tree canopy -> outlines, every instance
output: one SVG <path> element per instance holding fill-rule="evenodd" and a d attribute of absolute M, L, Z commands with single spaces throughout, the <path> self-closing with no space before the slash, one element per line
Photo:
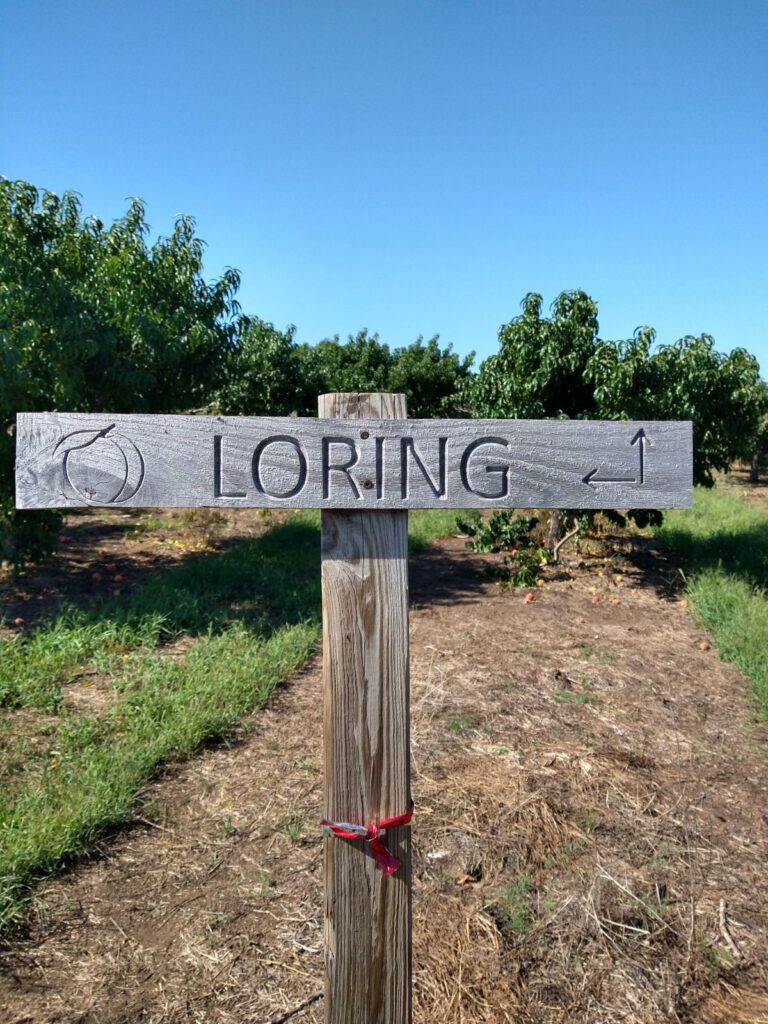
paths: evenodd
<path fill-rule="evenodd" d="M 96 218 L 84 219 L 77 195 L 41 192 L 28 183 L 0 179 L 0 560 L 34 556 L 49 547 L 56 516 L 16 513 L 12 502 L 13 428 L 16 412 L 64 409 L 74 411 L 157 412 L 187 409 L 205 403 L 221 375 L 235 343 L 239 309 L 235 297 L 240 279 L 232 269 L 211 284 L 203 279 L 203 246 L 191 217 L 178 218 L 170 235 L 147 245 L 149 230 L 142 201 L 133 199 L 125 216 L 107 228 Z"/>
<path fill-rule="evenodd" d="M 651 328 L 644 328 L 628 341 L 598 343 L 586 374 L 593 385 L 598 414 L 607 418 L 662 419 L 691 419 L 694 426 L 694 480 L 709 487 L 713 481 L 713 470 L 726 471 L 735 459 L 750 459 L 758 443 L 763 411 L 764 384 L 760 380 L 758 360 L 740 347 L 726 355 L 716 351 L 710 335 L 687 336 L 670 345 L 651 349 L 656 336 Z"/>
<path fill-rule="evenodd" d="M 528 293 L 522 301 L 522 313 L 499 329 L 499 351 L 483 362 L 468 394 L 474 414 L 480 417 L 541 418 L 555 417 L 578 418 L 591 415 L 596 409 L 591 388 L 585 378 L 587 367 L 596 347 L 598 330 L 597 304 L 584 291 L 568 291 L 560 294 L 551 305 L 551 317 L 541 316 L 542 296 L 537 293 Z"/>
<path fill-rule="evenodd" d="M 230 361 L 226 384 L 221 390 L 216 404 L 224 413 L 257 415 L 316 414 L 318 394 L 338 391 L 383 392 L 402 392 L 408 397 L 409 416 L 430 417 L 460 415 L 463 386 L 470 378 L 473 353 L 462 359 L 448 346 L 442 349 L 436 336 L 425 343 L 421 337 L 408 346 L 392 349 L 364 329 L 343 342 L 337 337 L 323 340 L 315 345 L 295 343 L 293 326 L 282 332 L 259 319 L 245 323 Z"/>
<path fill-rule="evenodd" d="M 231 268 L 211 282 L 203 276 L 204 245 L 190 216 L 177 219 L 170 234 L 151 243 L 143 202 L 131 200 L 125 215 L 107 227 L 96 217 L 84 217 L 78 195 L 68 192 L 60 197 L 23 182 L 0 179 L 0 561 L 34 558 L 50 549 L 57 513 L 17 513 L 13 507 L 13 427 L 17 410 L 167 412 L 209 409 L 235 415 L 315 415 L 318 393 L 337 391 L 396 391 L 406 393 L 411 417 L 465 416 L 500 417 L 690 418 L 694 421 L 695 481 L 711 484 L 713 472 L 768 446 L 768 390 L 755 359 L 744 348 L 721 354 L 708 334 L 683 338 L 673 344 L 657 346 L 654 330 L 643 327 L 627 340 L 600 339 L 597 303 L 581 289 L 560 293 L 545 316 L 538 292 L 525 295 L 520 313 L 498 330 L 498 350 L 473 373 L 473 353 L 463 358 L 435 337 L 392 348 L 364 329 L 342 341 L 336 336 L 311 345 L 297 342 L 293 326 L 281 330 L 259 317 L 242 315 L 236 297 L 240 275 Z"/>
<path fill-rule="evenodd" d="M 467 392 L 475 416 L 634 419 L 691 419 L 694 427 L 694 482 L 711 485 L 713 470 L 726 470 L 735 459 L 751 457 L 760 437 L 765 391 L 756 358 L 740 347 L 727 355 L 717 352 L 710 335 L 687 336 L 670 345 L 654 347 L 656 336 L 652 328 L 641 328 L 628 340 L 600 339 L 596 303 L 583 291 L 562 292 L 553 302 L 549 318 L 541 315 L 541 296 L 532 292 L 524 298 L 520 315 L 499 329 L 499 351 L 484 361 Z"/>

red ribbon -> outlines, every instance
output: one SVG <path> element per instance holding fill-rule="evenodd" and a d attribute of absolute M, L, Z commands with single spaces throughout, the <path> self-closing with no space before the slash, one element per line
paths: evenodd
<path fill-rule="evenodd" d="M 351 840 L 363 840 L 369 843 L 378 866 L 385 875 L 392 875 L 398 870 L 401 862 L 387 850 L 381 838 L 381 834 L 389 829 L 404 825 L 411 821 L 413 814 L 413 805 L 408 812 L 362 826 L 345 822 L 334 822 L 324 819 L 319 823 L 328 827 L 336 837 Z"/>

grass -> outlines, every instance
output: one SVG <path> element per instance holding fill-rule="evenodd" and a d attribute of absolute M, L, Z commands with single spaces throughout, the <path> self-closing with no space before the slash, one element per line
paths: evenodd
<path fill-rule="evenodd" d="M 472 715 L 465 713 L 460 713 L 448 717 L 446 723 L 449 730 L 455 734 L 460 735 L 464 735 L 472 729 L 475 725 L 475 720 Z"/>
<path fill-rule="evenodd" d="M 584 691 L 558 690 L 553 693 L 553 699 L 556 703 L 575 704 L 582 704 L 595 703 L 599 702 L 599 697 L 592 692 Z"/>
<path fill-rule="evenodd" d="M 498 927 L 503 933 L 519 938 L 528 935 L 532 929 L 535 921 L 533 903 L 535 891 L 532 881 L 527 875 L 521 875 L 513 880 L 500 886 L 496 893 L 494 902 L 489 909 Z"/>
<path fill-rule="evenodd" d="M 138 647 L 156 647 L 164 630 L 162 615 L 150 615 L 126 621 L 125 608 L 114 604 L 115 614 L 97 622 L 84 613 L 65 613 L 45 628 L 37 630 L 26 638 L 19 634 L 11 638 L 0 640 L 0 707 L 12 708 L 31 707 L 53 713 L 60 712 L 63 706 L 62 687 L 76 679 L 85 665 L 99 673 L 111 673 L 119 663 L 121 655 Z"/>
<path fill-rule="evenodd" d="M 437 537 L 446 536 L 456 532 L 457 528 L 456 524 L 457 516 L 456 510 L 444 509 L 415 510 L 409 513 L 409 552 L 414 554 L 423 549 Z"/>
<path fill-rule="evenodd" d="M 179 636 L 221 631 L 236 622 L 246 622 L 251 629 L 264 632 L 275 618 L 283 623 L 302 621 L 319 605 L 319 566 L 311 578 L 306 573 L 307 558 L 319 561 L 316 549 L 318 514 L 310 512 L 295 516 L 291 522 L 222 555 L 191 560 L 175 571 L 155 578 L 138 593 L 122 599 L 113 599 L 96 611 L 65 612 L 53 622 L 25 637 L 0 638 L 0 708 L 32 707 L 57 714 L 63 707 L 62 687 L 76 680 L 84 670 L 111 675 L 120 667 L 121 656 L 136 649 L 153 647 Z M 443 509 L 412 512 L 409 518 L 409 551 L 416 554 L 438 536 L 450 533 L 455 528 L 455 514 Z"/>
<path fill-rule="evenodd" d="M 131 525 L 131 532 L 136 535 L 140 535 L 162 531 L 171 531 L 183 529 L 190 524 L 183 515 L 177 515 L 160 517 L 149 513 L 141 513 Z"/>
<path fill-rule="evenodd" d="M 292 803 L 288 808 L 286 815 L 282 823 L 283 830 L 290 841 L 295 844 L 301 842 L 305 831 L 306 823 L 304 819 Z"/>
<path fill-rule="evenodd" d="M 763 504 L 748 504 L 741 494 L 721 489 L 707 490 L 696 488 L 692 510 L 668 512 L 657 535 L 684 560 L 690 608 L 715 639 L 721 657 L 735 664 L 751 682 L 762 715 L 768 718 L 768 578 L 768 508 Z"/>
<path fill-rule="evenodd" d="M 130 821 L 139 787 L 167 761 L 187 758 L 206 742 L 233 729 L 245 714 L 264 703 L 280 681 L 304 664 L 320 632 L 316 621 L 275 630 L 266 640 L 255 637 L 244 626 L 234 626 L 220 634 L 199 639 L 181 663 L 152 652 L 137 658 L 125 668 L 124 695 L 104 713 L 81 718 L 65 716 L 55 736 L 56 752 L 40 777 L 22 786 L 0 810 L 0 926 L 15 915 L 32 882 L 54 871 L 68 859 L 88 849 L 101 831 Z"/>
<path fill-rule="evenodd" d="M 88 610 L 65 613 L 27 635 L 0 640 L 0 735 L 17 738 L 0 753 L 0 929 L 18 920 L 34 885 L 92 847 L 101 833 L 132 820 L 141 786 L 167 763 L 190 757 L 207 742 L 230 734 L 248 713 L 263 705 L 277 686 L 306 662 L 321 633 L 318 513 L 300 513 L 258 538 L 221 553 L 195 558 L 155 578 L 136 593 Z M 109 707 L 98 713 L 76 716 L 65 705 L 62 689 L 85 673 L 98 673 L 113 696 Z M 454 527 L 442 512 L 410 514 L 413 547 L 418 549 Z M 190 646 L 181 659 L 167 657 L 162 645 L 185 635 Z M 298 820 L 286 825 L 295 842 L 302 836 Z"/>

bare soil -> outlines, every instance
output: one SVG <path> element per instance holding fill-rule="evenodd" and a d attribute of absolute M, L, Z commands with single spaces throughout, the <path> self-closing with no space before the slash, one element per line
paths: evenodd
<path fill-rule="evenodd" d="M 505 591 L 482 571 L 486 562 L 452 537 L 412 560 L 411 597 L 414 835 L 414 996 L 416 1022 L 559 1024 L 768 1023 L 768 727 L 756 719 L 743 677 L 716 655 L 676 592 L 677 566 L 647 545 L 623 543 L 552 570 L 542 588 Z M 5 1024 L 265 1024 L 285 1018 L 304 1024 L 323 1020 L 321 861 L 321 672 L 318 658 L 227 744 L 212 748 L 147 787 L 136 826 L 104 840 L 92 858 L 46 886 L 35 901 L 25 930 L 0 958 L 0 1020 Z M 127 586 L 164 561 L 143 539 L 134 552 L 107 524 L 88 557 L 77 532 L 92 519 L 69 522 L 69 563 L 25 581 L 27 599 L 14 595 L 25 624 L 62 593 L 61 573 L 80 558 L 85 586 L 107 565 L 120 565 Z"/>

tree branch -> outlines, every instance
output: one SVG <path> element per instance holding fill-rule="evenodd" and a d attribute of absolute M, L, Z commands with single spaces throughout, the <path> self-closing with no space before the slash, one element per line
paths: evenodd
<path fill-rule="evenodd" d="M 569 540 L 578 534 L 580 530 L 580 525 L 577 524 L 577 526 L 554 545 L 552 553 L 552 560 L 554 564 L 558 564 L 558 559 L 560 548 Z"/>
<path fill-rule="evenodd" d="M 311 1005 L 323 998 L 323 992 L 321 991 L 313 994 L 292 1009 L 278 1016 L 271 1019 L 267 1024 L 282 1024 L 298 1014 Z"/>

